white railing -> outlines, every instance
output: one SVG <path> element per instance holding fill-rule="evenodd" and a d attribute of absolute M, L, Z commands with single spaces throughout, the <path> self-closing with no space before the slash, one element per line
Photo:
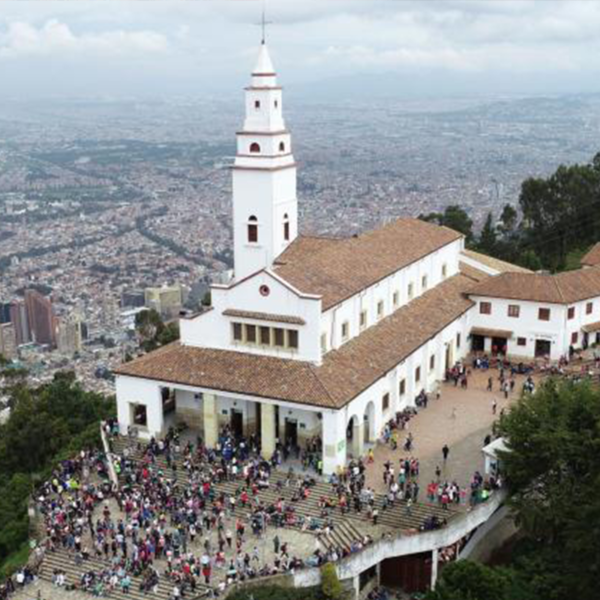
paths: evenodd
<path fill-rule="evenodd" d="M 119 485 L 118 479 L 114 465 L 114 456 L 111 451 L 110 445 L 106 433 L 105 428 L 106 422 L 101 421 L 100 426 L 101 437 L 104 450 L 107 459 L 109 476 L 112 483 L 115 489 L 118 489 Z"/>

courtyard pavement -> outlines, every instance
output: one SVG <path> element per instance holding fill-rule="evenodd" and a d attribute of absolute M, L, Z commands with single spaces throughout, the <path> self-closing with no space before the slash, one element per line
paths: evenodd
<path fill-rule="evenodd" d="M 484 461 L 482 450 L 484 439 L 491 432 L 493 422 L 499 418 L 501 410 L 506 409 L 520 397 L 525 376 L 516 376 L 516 384 L 513 392 L 506 400 L 500 389 L 497 368 L 486 371 L 473 371 L 468 382 L 468 390 L 450 383 L 441 384 L 439 400 L 433 393 L 426 409 L 419 409 L 419 413 L 409 421 L 407 429 L 399 433 L 397 449 L 393 452 L 390 445 L 379 442 L 374 447 L 375 463 L 368 466 L 367 484 L 379 491 L 386 490 L 382 477 L 384 463 L 390 459 L 397 474 L 399 458 L 411 456 L 420 460 L 419 484 L 420 488 L 419 501 L 426 502 L 426 486 L 434 479 L 437 465 L 442 469 L 441 480 L 456 481 L 461 487 L 468 486 L 474 471 L 479 470 L 483 475 Z M 410 430 L 413 436 L 413 451 L 407 454 L 403 449 L 404 442 Z M 446 443 L 450 449 L 446 465 L 443 460 L 442 449 Z M 494 378 L 493 392 L 485 391 L 489 376 Z M 495 399 L 497 403 L 496 415 L 493 414 L 492 404 Z M 537 384 L 540 377 L 533 377 Z"/>

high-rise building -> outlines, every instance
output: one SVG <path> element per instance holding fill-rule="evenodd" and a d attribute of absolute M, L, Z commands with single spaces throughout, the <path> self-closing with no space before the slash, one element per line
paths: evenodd
<path fill-rule="evenodd" d="M 35 290 L 26 290 L 25 295 L 25 302 L 29 324 L 32 334 L 33 341 L 39 344 L 46 344 L 53 347 L 56 346 L 56 334 L 57 322 L 53 308 L 52 301 Z"/>
<path fill-rule="evenodd" d="M 82 331 L 81 322 L 76 315 L 69 315 L 59 320 L 57 332 L 57 348 L 60 353 L 68 355 L 72 355 L 82 350 Z"/>
<path fill-rule="evenodd" d="M 7 323 L 11 322 L 10 313 L 10 306 L 11 306 L 10 302 L 4 302 L 0 301 L 0 324 Z"/>
<path fill-rule="evenodd" d="M 10 321 L 13 325 L 15 330 L 16 342 L 18 346 L 24 344 L 29 343 L 32 339 L 28 316 L 25 303 L 21 300 L 15 300 L 10 303 Z"/>
<path fill-rule="evenodd" d="M 119 309 L 117 300 L 112 296 L 109 290 L 105 290 L 101 303 L 101 311 L 100 320 L 103 327 L 109 330 L 112 330 L 119 326 Z"/>
<path fill-rule="evenodd" d="M 124 308 L 136 308 L 145 306 L 145 294 L 143 290 L 131 290 L 121 293 L 121 306 Z"/>
<path fill-rule="evenodd" d="M 9 360 L 16 358 L 17 354 L 17 347 L 16 334 L 14 326 L 12 323 L 2 323 L 0 326 L 0 355 Z"/>
<path fill-rule="evenodd" d="M 173 318 L 177 316 L 182 307 L 183 303 L 182 290 L 181 286 L 165 286 L 158 288 L 147 288 L 145 291 L 145 307 L 154 309 L 166 318 Z"/>

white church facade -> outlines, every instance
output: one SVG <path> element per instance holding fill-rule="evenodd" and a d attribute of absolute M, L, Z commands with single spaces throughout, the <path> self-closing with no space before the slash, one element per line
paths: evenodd
<path fill-rule="evenodd" d="M 531 292 L 542 287 L 553 288 L 555 276 L 533 274 L 521 268 L 466 250 L 461 233 L 416 219 L 399 219 L 380 229 L 349 238 L 299 236 L 296 173 L 291 137 L 283 118 L 282 94 L 266 45 L 262 44 L 246 97 L 246 119 L 237 136 L 237 155 L 232 169 L 233 195 L 234 274 L 229 282 L 211 287 L 212 305 L 206 312 L 180 321 L 181 340 L 123 365 L 116 373 L 118 416 L 122 432 L 135 425 L 144 437 L 159 436 L 179 420 L 198 431 L 208 447 L 216 445 L 221 426 L 228 424 L 238 434 L 259 436 L 263 455 L 270 458 L 278 442 L 302 445 L 314 437 L 322 440 L 324 473 L 332 473 L 351 457 L 362 455 L 366 443 L 376 441 L 385 423 L 398 411 L 413 405 L 418 392 L 434 390 L 452 365 L 470 352 L 474 344 L 491 353 L 499 347 L 514 355 L 531 359 L 540 346 L 535 340 L 550 338 L 550 345 L 542 344 L 553 360 L 566 352 L 574 338 L 566 317 L 572 304 L 577 304 L 577 327 L 590 329 L 590 336 L 600 321 L 600 266 L 592 265 L 578 272 L 588 283 L 585 293 L 576 294 L 554 307 L 551 320 L 540 324 L 536 316 L 551 298 Z M 520 305 L 519 317 L 502 316 L 510 303 Z M 581 334 L 576 347 L 585 342 Z M 529 342 L 521 347 L 522 336 Z"/>

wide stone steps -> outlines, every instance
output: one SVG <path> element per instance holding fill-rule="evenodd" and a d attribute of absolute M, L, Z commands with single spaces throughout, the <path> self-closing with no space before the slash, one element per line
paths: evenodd
<path fill-rule="evenodd" d="M 453 508 L 446 510 L 437 506 L 417 502 L 412 504 L 409 515 L 406 509 L 406 501 L 396 501 L 393 506 L 383 509 L 384 496 L 377 493 L 375 504 L 379 511 L 377 524 L 397 530 L 410 530 L 419 529 L 425 519 L 433 515 L 441 519 L 449 520 L 457 513 Z M 319 504 L 320 497 L 334 498 L 332 485 L 318 481 L 310 490 L 309 497 L 293 503 L 297 512 L 306 517 L 322 520 Z M 270 479 L 271 485 L 258 493 L 260 500 L 266 504 L 273 503 L 282 498 L 289 504 L 295 488 L 294 485 L 277 487 L 277 481 L 285 482 L 286 476 L 284 472 L 273 470 Z M 353 510 L 343 515 L 337 507 L 329 511 L 330 517 L 336 524 L 351 520 L 361 529 L 369 528 L 371 522 L 367 520 L 366 511 L 358 513 Z M 237 490 L 246 487 L 243 479 L 214 483 L 216 493 L 235 494 Z M 173 460 L 177 467 L 177 481 L 186 484 L 189 480 L 181 458 L 177 458 Z M 164 457 L 158 456 L 153 464 L 155 468 L 161 469 L 167 478 L 173 474 Z M 237 516 L 246 517 L 249 510 L 248 506 L 244 509 L 238 500 L 234 513 Z M 127 440 L 120 438 L 114 446 L 115 451 L 121 453 L 127 445 Z M 129 446 L 131 460 L 141 461 L 143 456 L 137 449 L 133 449 Z M 254 500 L 251 493 L 250 501 Z M 360 537 L 365 535 L 361 532 Z"/>
<path fill-rule="evenodd" d="M 319 535 L 319 540 L 327 550 L 338 549 L 343 549 L 350 550 L 353 543 L 357 541 L 362 540 L 363 536 L 352 523 L 345 521 L 336 523 L 334 528 L 329 535 L 323 534 Z"/>
<path fill-rule="evenodd" d="M 51 582 L 54 570 L 59 569 L 65 572 L 67 583 L 79 585 L 82 575 L 90 571 L 97 573 L 111 567 L 110 562 L 102 559 L 92 558 L 83 561 L 78 565 L 75 561 L 74 556 L 63 548 L 53 551 L 47 551 L 43 560 L 40 575 L 42 579 Z M 109 592 L 108 586 L 104 587 L 106 596 L 120 600 L 170 600 L 173 584 L 160 575 L 156 594 L 152 591 L 144 592 L 140 589 L 143 578 L 131 575 L 131 584 L 129 593 L 124 593 L 119 586 Z M 210 587 L 198 582 L 193 598 L 205 596 L 211 591 Z"/>

